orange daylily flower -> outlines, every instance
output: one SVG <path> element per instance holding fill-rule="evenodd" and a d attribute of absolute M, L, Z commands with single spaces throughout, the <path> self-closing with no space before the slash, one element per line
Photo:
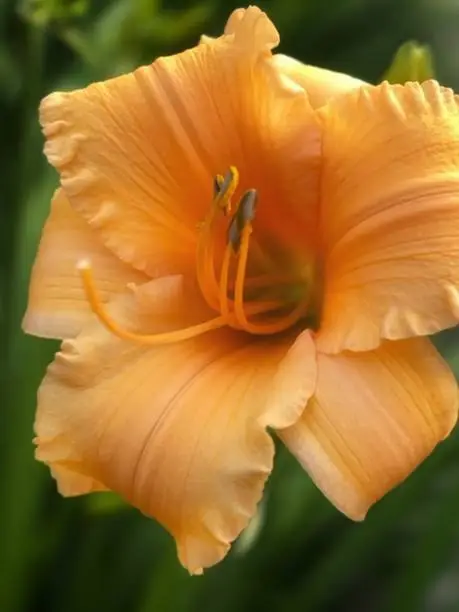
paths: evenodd
<path fill-rule="evenodd" d="M 64 341 L 40 388 L 36 424 L 37 458 L 49 465 L 64 496 L 110 489 L 158 520 L 175 536 L 180 560 L 193 574 L 219 561 L 253 514 L 273 464 L 274 446 L 266 428 L 273 428 L 332 502 L 353 519 L 362 519 L 370 506 L 401 481 L 449 434 L 457 418 L 457 391 L 454 377 L 425 335 L 457 323 L 459 308 L 459 106 L 452 92 L 435 83 L 375 86 L 271 54 L 279 39 L 277 31 L 264 13 L 254 7 L 232 13 L 223 35 L 129 74 L 70 93 L 54 93 L 40 106 L 48 159 L 60 172 L 61 188 L 56 192 L 32 274 L 29 305 L 23 324 L 27 332 Z"/>

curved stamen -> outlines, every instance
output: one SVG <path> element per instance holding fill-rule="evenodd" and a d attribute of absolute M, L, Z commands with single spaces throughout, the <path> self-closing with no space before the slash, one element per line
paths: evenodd
<path fill-rule="evenodd" d="M 245 223 L 252 220 L 254 217 L 257 200 L 257 192 L 254 190 L 249 190 L 243 194 L 237 205 L 236 211 L 232 218 L 228 228 L 227 243 L 224 253 L 219 285 L 219 301 L 220 311 L 223 316 L 228 316 L 233 305 L 233 301 L 228 298 L 229 271 L 231 263 L 231 257 L 238 253 L 240 245 L 241 230 Z"/>
<path fill-rule="evenodd" d="M 218 303 L 217 299 L 218 293 L 218 284 L 215 279 L 215 273 L 212 274 L 212 268 L 209 264 L 209 243 L 212 239 L 215 218 L 211 218 L 208 220 L 206 219 L 201 229 L 201 232 L 197 247 L 197 258 L 196 267 L 197 279 L 200 290 L 205 300 L 210 307 L 214 309 L 218 309 Z"/>
<path fill-rule="evenodd" d="M 214 177 L 213 190 L 213 199 L 215 200 L 219 194 L 222 188 L 225 179 L 223 175 L 219 174 L 218 174 Z"/>
<path fill-rule="evenodd" d="M 214 195 L 211 207 L 201 227 L 197 247 L 196 269 L 198 282 L 203 298 L 212 309 L 218 310 L 220 315 L 208 321 L 170 332 L 154 334 L 142 334 L 130 331 L 124 328 L 111 317 L 97 291 L 90 263 L 83 260 L 78 266 L 88 301 L 93 311 L 104 326 L 115 335 L 123 339 L 149 345 L 161 345 L 184 341 L 227 326 L 254 334 L 267 335 L 283 331 L 291 326 L 304 316 L 308 303 L 303 301 L 289 314 L 267 323 L 254 323 L 248 320 L 248 315 L 272 314 L 285 306 L 285 301 L 275 300 L 258 301 L 254 300 L 244 305 L 244 289 L 247 287 L 264 289 L 279 283 L 292 284 L 294 280 L 283 275 L 267 275 L 246 279 L 249 246 L 256 209 L 258 195 L 256 190 L 252 189 L 245 192 L 232 210 L 231 199 L 237 189 L 239 177 L 236 167 L 231 167 L 225 175 L 216 175 L 214 182 Z M 227 240 L 220 275 L 217 281 L 214 258 L 216 231 L 216 225 L 222 213 L 226 215 L 232 214 L 228 229 Z M 237 258 L 236 278 L 233 283 L 229 278 L 233 255 Z M 230 288 L 234 295 L 231 299 L 228 294 Z"/>
<path fill-rule="evenodd" d="M 95 286 L 94 277 L 90 263 L 86 261 L 82 261 L 77 265 L 82 279 L 87 298 L 92 309 L 104 326 L 115 335 L 123 339 L 149 345 L 160 345 L 173 343 L 187 340 L 207 332 L 218 329 L 227 325 L 227 319 L 221 316 L 203 323 L 179 330 L 163 333 L 145 335 L 132 332 L 121 327 L 110 315 L 102 302 Z"/>
<path fill-rule="evenodd" d="M 214 309 L 218 309 L 219 299 L 219 285 L 215 275 L 214 260 L 214 242 L 215 228 L 219 215 L 222 212 L 226 215 L 230 214 L 232 205 L 231 199 L 237 188 L 239 181 L 239 174 L 236 167 L 231 166 L 225 176 L 217 175 L 214 182 L 214 198 L 209 212 L 201 227 L 197 248 L 197 277 L 199 286 L 204 298 L 210 307 Z"/>
<path fill-rule="evenodd" d="M 248 320 L 244 306 L 244 286 L 250 239 L 252 228 L 249 221 L 242 231 L 238 265 L 236 274 L 234 312 L 238 324 L 243 330 L 256 335 L 268 335 L 281 332 L 289 328 L 300 320 L 305 314 L 309 300 L 303 300 L 296 306 L 292 312 L 270 323 L 253 323 Z"/>
<path fill-rule="evenodd" d="M 228 244 L 225 249 L 221 271 L 219 287 L 219 303 L 221 315 L 225 317 L 228 317 L 230 313 L 230 301 L 228 297 L 228 285 L 229 271 L 231 263 L 231 259 L 233 255 L 233 250 L 231 244 Z"/>
<path fill-rule="evenodd" d="M 225 250 L 221 271 L 219 290 L 219 299 L 220 311 L 223 316 L 228 317 L 228 325 L 236 329 L 242 329 L 238 323 L 233 311 L 234 305 L 234 301 L 228 297 L 229 281 L 229 271 L 231 263 L 231 259 L 234 255 L 232 245 L 228 244 Z M 246 306 L 251 314 L 269 313 L 277 310 L 284 304 L 279 300 L 265 300 L 252 302 Z M 267 282 L 268 277 L 263 277 L 264 283 L 257 286 L 264 288 L 270 285 Z"/>
<path fill-rule="evenodd" d="M 229 325 L 236 327 L 234 315 L 228 317 L 220 316 L 205 322 L 181 329 L 163 333 L 153 334 L 141 334 L 127 330 L 114 320 L 108 312 L 99 295 L 95 283 L 91 265 L 88 261 L 81 261 L 77 267 L 81 276 L 86 295 L 91 308 L 102 324 L 115 335 L 122 339 L 148 345 L 164 345 L 187 340 Z M 251 314 L 259 314 L 279 309 L 279 301 L 266 302 L 250 304 L 248 309 Z"/>
<path fill-rule="evenodd" d="M 215 197 L 214 198 L 214 204 L 218 205 L 221 210 L 227 215 L 231 213 L 231 199 L 235 192 L 239 183 L 239 172 L 235 166 L 231 166 L 224 177 L 221 175 L 217 175 L 214 186 Z"/>

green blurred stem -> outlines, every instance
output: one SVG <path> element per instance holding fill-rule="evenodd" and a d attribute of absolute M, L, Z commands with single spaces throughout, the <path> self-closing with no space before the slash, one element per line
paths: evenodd
<path fill-rule="evenodd" d="M 66 28 L 59 32 L 60 37 L 62 40 L 85 64 L 87 66 L 94 70 L 99 68 L 94 51 L 90 46 L 86 37 L 80 31 L 75 28 Z"/>
<path fill-rule="evenodd" d="M 22 126 L 23 124 L 22 146 L 19 160 L 20 164 L 19 168 L 21 180 L 18 187 L 18 200 L 24 204 L 26 196 L 30 189 L 30 184 L 27 180 L 34 177 L 34 166 L 36 162 L 37 152 L 41 149 L 37 146 L 41 135 L 38 120 L 38 106 L 43 93 L 43 85 L 46 39 L 46 31 L 42 28 L 29 24 L 28 29 L 29 34 L 28 39 L 28 70 L 26 92 L 23 113 Z"/>
<path fill-rule="evenodd" d="M 5 432 L 2 451 L 2 477 L 0 481 L 0 521 L 1 535 L 0 558 L 0 610 L 15 612 L 21 610 L 30 571 L 29 546 L 40 501 L 41 477 L 33 458 L 31 444 L 33 411 L 35 407 L 35 393 L 41 373 L 39 353 L 43 353 L 43 347 L 30 339 L 25 338 L 19 328 L 26 297 L 28 276 L 34 244 L 26 240 L 25 231 L 26 222 L 25 211 L 26 196 L 32 187 L 39 132 L 36 110 L 41 93 L 45 38 L 44 32 L 29 24 L 27 43 L 28 47 L 26 85 L 20 135 L 21 142 L 16 166 L 17 170 L 15 198 L 9 203 L 11 213 L 8 218 L 8 233 L 12 238 L 5 279 L 5 294 L 8 298 L 2 319 L 3 329 L 2 340 L 2 388 L 1 431 Z"/>
<path fill-rule="evenodd" d="M 433 579 L 441 574 L 447 565 L 455 551 L 457 543 L 457 519 L 459 507 L 459 489 L 454 481 L 447 492 L 439 495 L 440 499 L 430 520 L 429 525 L 420 538 L 415 549 L 410 553 L 410 563 L 405 566 L 405 571 L 399 575 L 391 589 L 390 596 L 386 604 L 386 609 L 392 612 L 416 612 L 423 609 L 427 590 L 432 586 Z"/>
<path fill-rule="evenodd" d="M 174 546 L 167 546 L 164 551 L 157 568 L 156 567 L 151 581 L 147 589 L 140 607 L 140 612 L 187 612 L 193 604 L 196 591 L 201 587 L 200 579 L 189 575 L 179 564 L 177 558 L 177 553 Z"/>
<path fill-rule="evenodd" d="M 29 23 L 27 27 L 27 73 L 24 78 L 23 105 L 21 115 L 21 128 L 18 135 L 19 147 L 16 166 L 17 174 L 15 178 L 16 190 L 12 197 L 12 201 L 8 202 L 9 208 L 9 229 L 5 234 L 11 242 L 10 260 L 6 262 L 5 287 L 4 295 L 13 298 L 4 304 L 5 312 L 3 323 L 6 327 L 1 337 L 10 341 L 14 333 L 14 318 L 15 314 L 12 310 L 14 300 L 13 295 L 17 286 L 14 274 L 15 270 L 15 256 L 18 250 L 17 246 L 19 242 L 22 229 L 21 221 L 27 195 L 31 188 L 35 173 L 34 168 L 36 160 L 40 133 L 37 114 L 38 105 L 42 94 L 42 87 L 45 45 L 46 41 L 45 31 Z"/>

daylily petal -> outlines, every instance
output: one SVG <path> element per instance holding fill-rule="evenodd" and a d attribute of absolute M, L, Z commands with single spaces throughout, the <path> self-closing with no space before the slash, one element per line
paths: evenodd
<path fill-rule="evenodd" d="M 313 108 L 318 108 L 329 102 L 332 98 L 364 85 L 364 81 L 343 73 L 325 69 L 305 64 L 288 56 L 281 54 L 274 54 L 272 61 L 276 68 L 300 86 L 307 92 L 309 100 Z"/>
<path fill-rule="evenodd" d="M 298 423 L 280 433 L 281 438 L 333 504 L 344 513 L 355 520 L 363 519 L 369 507 L 408 476 L 450 432 L 457 419 L 457 385 L 451 372 L 428 339 L 419 338 L 394 342 L 385 342 L 376 350 L 365 353 L 343 353 L 339 355 L 318 354 L 318 380 L 316 394 L 309 403 Z"/>
<path fill-rule="evenodd" d="M 266 427 L 284 427 L 297 421 L 314 390 L 316 378 L 314 346 L 310 334 L 303 335 L 290 352 L 294 337 L 285 334 L 266 341 L 255 341 L 247 335 L 224 329 L 185 342 L 159 347 L 148 347 L 120 341 L 96 323 L 86 328 L 77 339 L 64 342 L 41 387 L 36 425 L 38 458 L 56 468 L 73 466 L 75 473 L 92 477 L 94 486 L 101 484 L 116 491 L 145 513 L 158 519 L 175 537 L 181 562 L 194 574 L 221 559 L 254 512 L 272 466 L 274 447 Z M 204 306 L 177 276 L 150 282 L 114 307 L 115 316 L 145 331 L 162 332 L 195 323 Z M 54 471 L 62 492 L 69 490 L 67 474 Z"/>
<path fill-rule="evenodd" d="M 271 49 L 278 44 L 278 33 L 266 15 L 255 7 L 234 13 L 226 34 L 216 39 L 205 38 L 197 47 L 175 56 L 162 58 L 129 74 L 70 93 L 56 93 L 47 97 L 41 104 L 41 120 L 47 141 L 45 151 L 49 160 L 60 172 L 62 185 L 72 204 L 102 237 L 105 244 L 124 260 L 154 276 L 185 271 L 193 264 L 198 228 L 211 204 L 213 179 L 217 173 L 224 174 L 231 164 L 242 170 L 241 189 L 260 188 L 260 200 L 274 202 L 264 224 L 278 229 L 280 214 L 287 218 L 281 230 L 296 233 L 304 244 L 305 236 L 297 219 L 285 214 L 285 208 L 292 200 L 297 214 L 310 236 L 315 236 L 318 190 L 318 128 L 311 108 L 303 91 L 292 83 L 286 84 L 270 63 Z"/>
<path fill-rule="evenodd" d="M 67 468 L 65 461 L 59 464 L 51 467 L 51 472 L 53 476 L 59 484 L 59 490 L 62 495 L 67 496 L 74 496 L 93 492 L 108 491 L 107 487 L 90 476 L 78 472 L 77 467 L 70 462 Z"/>
<path fill-rule="evenodd" d="M 366 350 L 376 347 L 382 338 L 395 340 L 416 335 L 429 334 L 456 324 L 458 319 L 459 293 L 459 116 L 457 100 L 452 91 L 431 80 L 423 84 L 387 85 L 361 88 L 334 100 L 320 111 L 324 125 L 322 188 L 322 230 L 326 253 L 325 274 L 326 281 L 322 328 L 318 341 L 322 351 L 335 352 L 345 349 Z"/>
<path fill-rule="evenodd" d="M 32 271 L 29 289 L 28 307 L 23 322 L 23 329 L 27 333 L 43 337 L 58 338 L 68 338 L 77 335 L 92 316 L 76 266 L 81 259 L 90 259 L 93 265 L 95 277 L 103 301 L 106 302 L 115 296 L 125 292 L 128 283 L 141 284 L 149 279 L 145 275 L 122 262 L 102 245 L 95 234 L 87 224 L 70 206 L 62 190 L 57 190 L 51 204 L 51 211 L 43 230 L 38 252 Z"/>

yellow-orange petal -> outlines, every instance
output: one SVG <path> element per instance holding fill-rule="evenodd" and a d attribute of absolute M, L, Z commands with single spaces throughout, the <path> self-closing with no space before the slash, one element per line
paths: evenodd
<path fill-rule="evenodd" d="M 126 343 L 114 337 L 97 323 L 92 323 L 74 340 L 64 342 L 39 391 L 39 403 L 35 426 L 38 458 L 51 466 L 62 492 L 78 493 L 71 474 L 56 470 L 61 466 L 93 479 L 82 483 L 82 494 L 90 487 L 104 486 L 117 492 L 146 514 L 158 519 L 175 537 L 181 562 L 194 574 L 220 560 L 253 514 L 272 466 L 274 447 L 266 428 L 290 425 L 297 420 L 314 390 L 316 378 L 314 345 L 310 334 L 303 335 L 293 354 L 289 350 L 294 338 L 285 334 L 269 340 L 255 341 L 250 336 L 227 329 L 209 333 L 185 342 L 156 348 Z M 178 276 L 150 282 L 113 306 L 114 316 L 145 332 L 161 332 L 193 323 L 203 311 L 202 303 Z"/>
<path fill-rule="evenodd" d="M 344 349 L 367 350 L 377 347 L 382 338 L 394 340 L 417 335 L 429 334 L 456 324 L 459 300 L 459 115 L 457 99 L 452 92 L 432 80 L 421 84 L 366 86 L 333 100 L 320 111 L 324 125 L 322 185 L 322 237 L 325 247 L 325 294 L 322 327 L 318 342 L 322 350 L 334 353 Z"/>
<path fill-rule="evenodd" d="M 295 234 L 304 245 L 306 235 L 315 236 L 318 192 L 319 127 L 304 92 L 298 87 L 283 82 L 269 61 L 271 50 L 278 42 L 278 34 L 268 17 L 255 6 L 234 14 L 224 35 L 216 39 L 204 38 L 198 46 L 175 56 L 159 58 L 152 65 L 140 68 L 134 72 L 72 92 L 51 94 L 41 104 L 40 117 L 46 139 L 45 152 L 49 161 L 60 171 L 62 185 L 72 204 L 101 236 L 105 244 L 121 258 L 154 277 L 185 271 L 193 264 L 199 226 L 212 202 L 213 176 L 225 173 L 231 165 L 238 167 L 241 175 L 240 190 L 257 187 L 262 203 L 257 221 L 267 226 L 267 232 Z M 280 214 L 286 221 L 279 225 Z"/>
<path fill-rule="evenodd" d="M 88 225 L 71 207 L 63 192 L 59 188 L 54 195 L 51 205 L 51 211 L 43 230 L 37 256 L 31 274 L 28 305 L 23 322 L 23 328 L 25 332 L 42 337 L 63 339 L 76 336 L 92 315 L 76 265 L 81 259 L 89 259 L 92 263 L 97 284 L 104 302 L 126 291 L 128 283 L 141 284 L 149 280 L 145 275 L 121 261 L 105 248 Z"/>
<path fill-rule="evenodd" d="M 317 485 L 336 507 L 351 518 L 357 520 L 363 519 L 369 507 L 406 478 L 450 432 L 457 419 L 457 386 L 453 375 L 428 339 L 417 338 L 395 342 L 385 342 L 376 350 L 364 353 L 344 353 L 337 355 L 318 354 L 318 378 L 316 394 L 308 404 L 298 423 L 280 433 L 281 438 L 311 476 Z"/>
<path fill-rule="evenodd" d="M 313 108 L 318 108 L 326 104 L 333 98 L 365 84 L 364 81 L 343 73 L 305 64 L 291 57 L 281 54 L 274 54 L 272 61 L 277 70 L 289 78 L 306 91 L 310 102 Z"/>
<path fill-rule="evenodd" d="M 51 465 L 51 471 L 53 478 L 57 481 L 60 494 L 68 497 L 95 492 L 108 491 L 107 487 L 90 476 L 79 472 L 77 466 L 70 462 L 68 467 L 63 460 L 58 465 Z"/>

